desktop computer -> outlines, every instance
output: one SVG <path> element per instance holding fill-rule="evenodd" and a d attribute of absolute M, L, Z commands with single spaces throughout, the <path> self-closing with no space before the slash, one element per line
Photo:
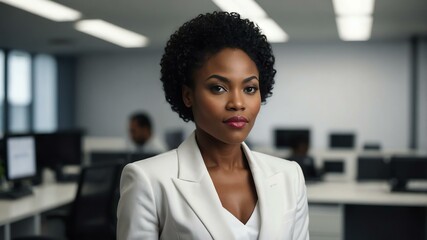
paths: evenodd
<path fill-rule="evenodd" d="M 274 137 L 275 147 L 278 148 L 291 148 L 293 143 L 293 142 L 301 140 L 302 140 L 306 141 L 310 146 L 310 130 L 308 129 L 288 129 L 282 128 L 284 129 L 275 129 L 274 133 Z"/>
<path fill-rule="evenodd" d="M 38 163 L 40 168 L 49 168 L 55 171 L 56 180 L 61 182 L 78 181 L 78 174 L 72 173 L 66 173 L 63 169 L 67 166 L 74 166 L 81 167 L 83 151 L 82 150 L 82 143 L 83 131 L 79 130 L 71 130 L 67 131 L 61 131 L 50 133 L 41 133 L 35 134 L 37 154 Z"/>
<path fill-rule="evenodd" d="M 420 156 L 393 156 L 390 160 L 390 176 L 391 190 L 399 192 L 427 192 L 427 189 L 410 189 L 408 186 L 408 182 L 414 180 L 418 180 L 427 181 L 427 156 L 422 157 Z"/>
<path fill-rule="evenodd" d="M 329 147 L 332 149 L 354 149 L 355 147 L 355 138 L 356 138 L 354 133 L 331 133 L 329 136 Z"/>
<path fill-rule="evenodd" d="M 35 140 L 34 135 L 30 134 L 23 134 L 21 135 L 7 135 L 3 137 L 1 155 L 5 165 L 5 174 L 6 178 L 12 185 L 10 189 L 0 192 L 0 198 L 7 199 L 14 199 L 26 196 L 32 194 L 31 185 L 29 181 L 37 175 L 37 168 Z"/>

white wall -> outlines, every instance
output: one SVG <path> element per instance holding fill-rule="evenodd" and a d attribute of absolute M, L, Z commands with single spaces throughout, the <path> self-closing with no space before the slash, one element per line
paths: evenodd
<path fill-rule="evenodd" d="M 409 86 L 408 45 L 403 42 L 392 42 L 390 43 L 373 43 L 323 44 L 313 45 L 309 44 L 289 45 L 274 49 L 277 60 L 276 67 L 278 71 L 276 84 L 273 97 L 264 109 L 264 113 L 259 117 L 257 126 L 253 132 L 260 142 L 271 142 L 272 138 L 269 134 L 274 127 L 284 126 L 309 127 L 312 131 L 312 143 L 315 148 L 326 148 L 328 143 L 328 134 L 332 131 L 354 131 L 357 135 L 357 144 L 360 148 L 365 141 L 378 141 L 386 148 L 406 148 L 408 144 L 409 125 Z"/>
<path fill-rule="evenodd" d="M 112 137 L 117 136 L 127 138 L 127 123 L 129 115 L 135 111 L 142 110 L 151 114 L 155 130 L 162 136 L 164 130 L 171 129 L 178 127 L 186 127 L 185 123 L 179 119 L 178 115 L 171 111 L 164 97 L 161 83 L 159 79 L 160 73 L 160 52 L 139 54 L 114 55 L 102 54 L 85 56 L 79 59 L 78 64 L 76 103 L 77 124 L 87 130 L 89 135 L 94 136 Z"/>
<path fill-rule="evenodd" d="M 419 89 L 418 96 L 419 101 L 418 110 L 418 148 L 427 151 L 427 66 L 427 41 L 425 41 L 420 44 L 419 67 L 419 80 L 418 91 Z"/>
<path fill-rule="evenodd" d="M 409 131 L 409 46 L 407 42 L 373 42 L 369 43 L 315 44 L 291 44 L 275 45 L 276 67 L 278 71 L 274 93 L 262 110 L 249 140 L 259 145 L 272 145 L 272 128 L 277 127 L 310 127 L 312 131 L 312 143 L 314 148 L 325 148 L 327 144 L 327 134 L 331 131 L 356 131 L 358 146 L 367 141 L 380 141 L 385 148 L 404 148 L 408 147 Z M 97 54 L 82 56 L 79 60 L 77 85 L 77 120 L 80 126 L 85 127 L 92 136 L 126 136 L 126 121 L 129 113 L 140 108 L 151 113 L 156 125 L 156 131 L 162 136 L 165 129 L 184 126 L 189 133 L 193 127 L 191 123 L 185 124 L 170 109 L 164 98 L 159 78 L 160 72 L 159 62 L 163 51 L 128 54 Z"/>

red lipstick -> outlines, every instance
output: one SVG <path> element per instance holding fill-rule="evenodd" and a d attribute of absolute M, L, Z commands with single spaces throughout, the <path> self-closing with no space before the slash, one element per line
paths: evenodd
<path fill-rule="evenodd" d="M 223 122 L 225 123 L 229 126 L 233 128 L 241 129 L 245 127 L 248 122 L 248 121 L 245 117 L 241 116 L 234 116 L 232 117 L 227 119 Z"/>

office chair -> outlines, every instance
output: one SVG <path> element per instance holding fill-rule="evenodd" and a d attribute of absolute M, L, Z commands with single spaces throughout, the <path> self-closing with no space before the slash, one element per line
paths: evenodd
<path fill-rule="evenodd" d="M 113 165 L 100 165 L 87 167 L 82 170 L 79 181 L 77 193 L 69 214 L 65 219 L 66 225 L 66 236 L 68 240 L 91 240 L 96 239 L 115 240 L 115 214 L 113 212 L 115 208 L 114 203 L 115 193 L 117 189 L 119 172 L 123 166 L 115 164 Z M 15 238 L 13 240 L 51 240 L 55 239 L 44 236 L 32 236 Z"/>
<path fill-rule="evenodd" d="M 67 223 L 66 234 L 69 240 L 102 239 L 115 239 L 115 227 L 113 224 L 115 216 L 112 216 L 111 211 L 113 207 L 113 199 L 117 184 L 117 179 L 121 166 L 116 164 L 111 165 L 95 166 L 85 168 L 80 179 L 76 198 L 73 204 L 71 213 Z"/>
<path fill-rule="evenodd" d="M 178 147 L 184 140 L 185 139 L 184 135 L 185 135 L 183 130 L 182 129 L 179 129 L 175 130 L 167 131 L 165 134 L 165 140 L 169 150 L 174 149 Z"/>
<path fill-rule="evenodd" d="M 160 152 L 138 152 L 122 151 L 120 152 L 91 152 L 90 155 L 90 164 L 91 166 L 95 165 L 101 165 L 116 164 L 125 165 L 125 164 L 134 162 L 140 160 L 146 159 L 154 156 L 160 154 Z"/>
<path fill-rule="evenodd" d="M 93 151 L 95 152 L 90 152 L 90 165 L 97 165 L 118 164 L 123 164 L 129 161 L 130 153 L 131 152 L 123 151 L 112 152 L 110 151 Z"/>
<path fill-rule="evenodd" d="M 388 180 L 390 177 L 390 169 L 389 165 L 382 156 L 359 156 L 357 162 L 358 160 L 357 173 L 357 178 L 356 176 L 357 181 L 376 180 Z"/>

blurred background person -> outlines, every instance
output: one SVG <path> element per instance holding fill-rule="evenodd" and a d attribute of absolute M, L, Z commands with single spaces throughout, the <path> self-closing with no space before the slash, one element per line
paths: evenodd
<path fill-rule="evenodd" d="M 159 153 L 167 151 L 166 144 L 159 139 L 154 133 L 153 126 L 150 118 L 148 114 L 144 112 L 135 112 L 130 116 L 129 121 L 129 134 L 132 141 L 134 145 L 133 149 L 137 152 L 141 152 L 150 153 L 152 152 Z"/>
<path fill-rule="evenodd" d="M 302 135 L 296 135 L 291 138 L 291 144 L 290 142 L 291 149 L 291 153 L 288 159 L 296 162 L 301 166 L 304 176 L 306 180 L 314 180 L 318 179 L 320 174 L 319 173 L 316 169 L 313 157 L 312 157 L 308 154 L 309 148 L 309 142 L 308 138 Z"/>

